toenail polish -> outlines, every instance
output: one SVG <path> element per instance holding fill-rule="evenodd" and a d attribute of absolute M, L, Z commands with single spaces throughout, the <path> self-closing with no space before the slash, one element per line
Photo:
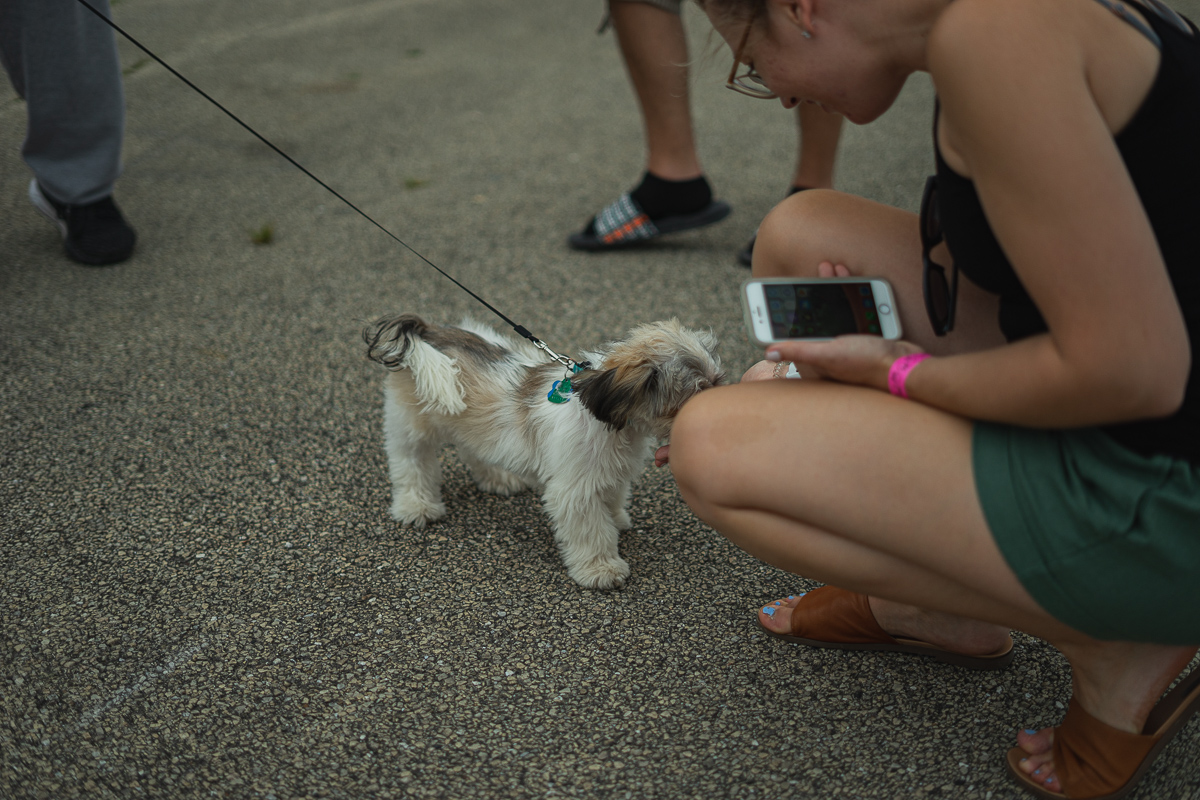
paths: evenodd
<path fill-rule="evenodd" d="M 1035 776 L 1040 774 L 1042 770 L 1041 770 L 1040 766 L 1039 768 L 1035 770 L 1032 774 L 1035 775 Z"/>
<path fill-rule="evenodd" d="M 1034 729 L 1025 729 L 1024 732 L 1029 735 L 1035 735 L 1038 731 Z"/>
<path fill-rule="evenodd" d="M 763 613 L 772 618 L 775 612 L 775 608 L 769 606 L 762 609 Z"/>
<path fill-rule="evenodd" d="M 774 606 L 779 607 L 782 605 L 782 601 L 775 601 Z"/>

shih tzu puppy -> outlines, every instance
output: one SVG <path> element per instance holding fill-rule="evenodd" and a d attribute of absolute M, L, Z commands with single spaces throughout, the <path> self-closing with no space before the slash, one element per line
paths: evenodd
<path fill-rule="evenodd" d="M 443 443 L 452 443 L 481 490 L 506 496 L 530 487 L 539 490 L 554 527 L 556 543 L 571 577 L 583 587 L 607 589 L 622 586 L 631 571 L 618 552 L 618 532 L 631 527 L 626 508 L 632 482 L 646 465 L 656 440 L 667 437 L 676 414 L 691 396 L 724 381 L 713 334 L 686 329 L 676 319 L 642 325 L 598 352 L 585 354 L 591 365 L 574 375 L 531 344 L 516 343 L 468 319 L 459 327 L 430 325 L 412 314 L 382 320 L 363 331 L 369 357 L 390 370 L 385 381 L 384 432 L 392 490 L 391 514 L 397 521 L 419 528 L 444 516 L 438 453 Z"/>

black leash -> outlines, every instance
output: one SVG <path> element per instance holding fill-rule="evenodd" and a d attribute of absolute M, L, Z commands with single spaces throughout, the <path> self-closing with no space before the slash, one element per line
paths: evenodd
<path fill-rule="evenodd" d="M 559 355 L 525 328 L 515 322 L 451 275 L 440 268 L 315 175 L 286 153 L 160 58 L 114 22 L 85 0 L 77 0 L 106 24 L 216 107 L 283 158 L 344 203 L 365 219 L 471 296 L 509 325 L 513 330 L 569 369 L 573 369 L 578 365 L 568 357 Z"/>

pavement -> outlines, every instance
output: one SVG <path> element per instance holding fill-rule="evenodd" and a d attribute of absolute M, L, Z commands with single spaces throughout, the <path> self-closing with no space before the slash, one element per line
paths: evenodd
<path fill-rule="evenodd" d="M 443 323 L 490 313 L 136 50 L 123 41 L 129 127 L 117 199 L 141 235 L 135 258 L 115 268 L 84 268 L 65 259 L 57 234 L 24 197 L 29 175 L 19 157 L 25 110 L 6 83 L 0 91 L 0 766 L 2 798 L 767 798 L 1021 798 L 1002 767 L 1016 729 L 1057 723 L 1069 696 L 1070 670 L 1054 649 L 1018 633 L 1016 662 L 1004 673 L 976 673 L 917 658 L 803 649 L 759 634 L 752 611 L 762 602 L 814 584 L 758 563 L 693 517 L 666 470 L 647 469 L 636 489 L 621 549 L 633 572 L 623 591 L 583 591 L 565 575 L 537 496 L 483 496 L 450 450 L 444 456 L 448 518 L 420 532 L 399 528 L 389 517 L 379 368 L 365 360 L 360 328 L 380 315 L 411 310 Z M 564 239 L 641 175 L 639 116 L 611 35 L 596 36 L 602 3 L 353 0 L 119 0 L 117 23 L 415 249 L 565 354 L 620 335 L 635 323 L 672 315 L 716 331 L 732 376 L 756 360 L 741 324 L 735 254 L 786 187 L 796 146 L 791 115 L 721 88 L 730 57 L 690 7 L 696 132 L 708 176 L 735 213 L 724 223 L 637 250 L 599 255 L 569 251 Z M 914 210 L 931 163 L 931 85 L 916 77 L 882 120 L 844 132 L 838 187 Z M 1133 798 L 1200 798 L 1200 724 L 1192 723 L 1163 754 Z M 1177 4 L 1200 19 L 1200 0 Z"/>

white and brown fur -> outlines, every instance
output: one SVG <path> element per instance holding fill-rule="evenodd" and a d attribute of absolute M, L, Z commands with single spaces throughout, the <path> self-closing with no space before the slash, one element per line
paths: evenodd
<path fill-rule="evenodd" d="M 630 528 L 627 506 L 631 484 L 644 468 L 656 441 L 668 436 L 674 417 L 689 397 L 724 380 L 713 334 L 687 329 L 674 319 L 637 326 L 626 339 L 584 356 L 595 366 L 571 377 L 574 392 L 570 401 L 559 405 L 547 400 L 554 381 L 564 378 L 565 368 L 531 345 L 517 344 L 469 319 L 458 327 L 429 325 L 415 315 L 383 319 L 363 332 L 370 358 L 389 368 L 385 383 L 384 433 L 393 490 L 391 512 L 396 521 L 419 528 L 444 516 L 438 453 L 443 443 L 453 443 L 481 490 L 506 496 L 530 487 L 539 490 L 552 523 L 560 553 L 571 577 L 586 588 L 622 587 L 631 570 L 618 553 L 618 532 Z"/>

